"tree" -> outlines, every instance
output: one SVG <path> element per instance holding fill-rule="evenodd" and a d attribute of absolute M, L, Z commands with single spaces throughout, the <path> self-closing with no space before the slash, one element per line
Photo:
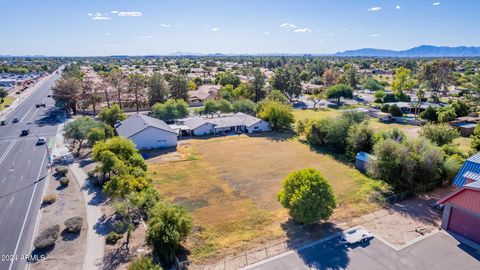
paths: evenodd
<path fill-rule="evenodd" d="M 230 100 L 234 97 L 233 96 L 234 89 L 232 85 L 227 84 L 227 85 L 221 87 L 219 93 L 220 98 L 228 100 Z"/>
<path fill-rule="evenodd" d="M 265 99 L 267 101 L 274 101 L 282 103 L 288 103 L 289 101 L 287 96 L 280 91 L 276 89 L 272 89 L 268 94 Z"/>
<path fill-rule="evenodd" d="M 114 70 L 116 71 L 113 71 L 109 74 L 107 79 L 110 84 L 112 87 L 117 93 L 117 102 L 121 109 L 122 107 L 121 100 L 121 96 L 123 89 L 125 78 L 124 74 L 120 71 L 118 70 Z"/>
<path fill-rule="evenodd" d="M 77 102 L 81 93 L 82 84 L 79 78 L 73 77 L 63 77 L 57 80 L 55 84 L 52 88 L 53 94 L 53 99 L 59 104 L 63 107 L 68 115 L 71 111 L 75 116 L 77 109 Z"/>
<path fill-rule="evenodd" d="M 160 266 L 155 264 L 151 258 L 144 256 L 143 256 L 133 260 L 130 264 L 128 270 L 162 270 L 164 269 Z"/>
<path fill-rule="evenodd" d="M 335 69 L 326 69 L 323 74 L 323 81 L 326 88 L 327 86 L 327 88 L 334 85 L 338 83 L 339 74 L 337 70 Z"/>
<path fill-rule="evenodd" d="M 401 94 L 405 91 L 410 90 L 414 87 L 416 83 L 414 79 L 412 78 L 411 74 L 411 70 L 408 69 L 404 67 L 400 67 L 396 69 L 394 79 L 392 83 L 392 88 L 397 94 Z"/>
<path fill-rule="evenodd" d="M 111 106 L 110 99 L 108 83 L 107 82 L 106 83 L 104 78 L 102 78 L 102 81 L 98 84 L 97 85 L 97 92 L 99 91 L 103 91 L 105 98 L 106 103 L 107 101 L 107 107 L 109 107 Z"/>
<path fill-rule="evenodd" d="M 218 83 L 223 86 L 227 85 L 228 84 L 232 85 L 235 89 L 241 83 L 240 78 L 234 74 L 230 72 L 223 72 L 219 74 L 218 75 Z"/>
<path fill-rule="evenodd" d="M 163 103 L 157 103 L 152 106 L 151 112 L 151 116 L 162 120 L 166 122 L 172 122 L 173 120 L 186 117 L 189 114 L 188 109 L 188 104 L 183 100 L 178 100 L 170 99 Z"/>
<path fill-rule="evenodd" d="M 477 151 L 480 151 L 480 125 L 477 125 L 475 128 L 473 133 L 471 137 L 472 139 L 471 143 L 471 147 Z"/>
<path fill-rule="evenodd" d="M 265 98 L 265 92 L 266 76 L 262 73 L 260 69 L 257 68 L 253 70 L 252 74 L 253 78 L 250 83 L 251 93 L 252 91 L 254 101 L 257 102 Z"/>
<path fill-rule="evenodd" d="M 442 90 L 446 89 L 451 78 L 450 76 L 455 67 L 454 63 L 448 60 L 437 60 L 437 61 L 425 63 L 422 67 L 420 73 L 420 79 L 434 92 L 438 92 Z"/>
<path fill-rule="evenodd" d="M 187 87 L 189 91 L 193 91 L 197 89 L 197 86 L 193 80 L 188 80 L 187 85 Z"/>
<path fill-rule="evenodd" d="M 382 85 L 376 80 L 370 77 L 366 79 L 362 85 L 362 89 L 367 90 L 374 91 L 374 92 L 382 90 L 384 90 L 384 86 Z"/>
<path fill-rule="evenodd" d="M 262 119 L 270 123 L 272 129 L 278 131 L 285 128 L 289 128 L 292 123 L 294 123 L 294 117 L 292 111 L 292 109 L 290 105 L 277 102 L 273 101 L 267 101 L 260 104 L 259 109 L 257 116 Z"/>
<path fill-rule="evenodd" d="M 101 124 L 89 117 L 83 117 L 83 116 L 78 118 L 73 121 L 66 124 L 65 129 L 65 138 L 70 139 L 77 141 L 79 145 L 78 148 L 77 153 L 79 153 L 81 149 L 84 140 L 86 140 L 90 131 L 94 128 L 101 127 Z"/>
<path fill-rule="evenodd" d="M 337 99 L 337 103 L 339 106 L 340 102 L 340 98 L 353 98 L 353 89 L 351 86 L 343 84 L 336 84 L 338 85 L 331 86 L 328 88 L 326 94 L 328 99 Z"/>
<path fill-rule="evenodd" d="M 461 117 L 466 116 L 470 113 L 471 109 L 469 105 L 465 103 L 460 100 L 454 100 L 449 106 L 453 108 L 457 117 Z"/>
<path fill-rule="evenodd" d="M 121 108 L 119 104 L 115 104 L 108 108 L 103 108 L 100 112 L 98 116 L 99 120 L 108 125 L 114 128 L 117 123 L 126 119 L 127 117 L 123 110 Z"/>
<path fill-rule="evenodd" d="M 240 112 L 252 115 L 255 114 L 255 110 L 256 106 L 254 102 L 250 100 L 246 99 L 247 100 L 238 100 L 233 102 L 233 111 L 238 112 Z"/>
<path fill-rule="evenodd" d="M 339 152 L 345 152 L 347 147 L 348 143 L 349 130 L 353 125 L 358 124 L 365 120 L 366 116 L 362 113 L 350 111 L 346 111 L 340 116 L 334 119 L 328 123 L 324 140 L 325 144 L 332 147 Z"/>
<path fill-rule="evenodd" d="M 180 100 L 178 99 L 182 99 L 186 101 L 188 100 L 188 92 L 187 81 L 185 76 L 180 74 L 176 74 L 178 75 L 173 76 L 169 82 L 170 84 L 170 98 Z"/>
<path fill-rule="evenodd" d="M 297 221 L 306 224 L 313 224 L 322 221 L 326 221 L 333 213 L 333 211 L 336 206 L 336 202 L 333 190 L 329 183 L 320 173 L 320 172 L 312 168 L 310 168 L 291 172 L 283 181 L 281 191 L 277 194 L 277 199 L 285 208 L 289 209 L 290 216 Z"/>
<path fill-rule="evenodd" d="M 395 104 L 394 104 L 390 106 L 389 107 L 389 111 L 388 111 L 392 116 L 397 117 L 402 117 L 403 115 L 403 114 L 400 108 Z"/>
<path fill-rule="evenodd" d="M 344 68 L 344 77 L 347 84 L 348 85 L 354 89 L 357 87 L 357 83 L 356 72 L 355 67 L 350 64 L 346 64 Z"/>
<path fill-rule="evenodd" d="M 217 109 L 216 113 L 219 118 L 222 113 L 228 113 L 232 111 L 233 110 L 233 106 L 232 105 L 228 100 L 222 99 L 214 102 L 216 102 L 216 109 Z"/>
<path fill-rule="evenodd" d="M 453 140 L 459 137 L 460 135 L 459 131 L 455 128 L 445 123 L 435 124 L 430 123 L 425 125 L 421 127 L 420 135 L 427 138 L 439 146 L 442 146 L 446 144 L 450 144 Z"/>
<path fill-rule="evenodd" d="M 135 103 L 136 109 L 137 114 L 139 111 L 141 100 L 144 95 L 145 88 L 146 84 L 146 79 L 144 75 L 142 74 L 131 74 L 128 78 L 128 90 L 129 92 L 134 94 Z"/>
<path fill-rule="evenodd" d="M 3 103 L 4 101 L 4 97 L 5 99 L 8 95 L 8 92 L 3 88 L 0 87 L 0 103 Z"/>
<path fill-rule="evenodd" d="M 435 122 L 439 120 L 438 119 L 437 111 L 434 107 L 430 106 L 428 106 L 424 111 L 420 113 L 420 118 L 427 120 L 431 122 Z"/>
<path fill-rule="evenodd" d="M 150 106 L 158 102 L 163 103 L 168 95 L 168 87 L 166 82 L 161 74 L 157 72 L 156 72 L 149 78 L 148 82 L 148 86 L 149 92 L 148 91 L 149 98 L 149 102 Z"/>
<path fill-rule="evenodd" d="M 367 121 L 363 121 L 363 122 L 359 124 L 355 124 L 350 127 L 348 131 L 347 142 L 347 152 L 352 159 L 358 152 L 366 152 L 368 153 L 372 151 L 375 141 L 374 136 L 374 132 L 372 128 L 370 128 Z"/>
<path fill-rule="evenodd" d="M 90 103 L 92 106 L 94 117 L 96 114 L 96 105 L 97 101 L 100 101 L 100 98 L 97 93 L 97 87 L 94 83 L 94 81 L 87 77 L 87 78 L 84 79 L 82 87 L 83 91 L 83 94 L 87 95 L 89 97 L 90 101 Z"/>
<path fill-rule="evenodd" d="M 165 258 L 171 263 L 173 262 L 175 252 L 181 242 L 185 240 L 191 232 L 193 222 L 191 218 L 184 208 L 173 204 L 164 202 L 156 204 L 149 212 L 149 217 L 146 240 L 148 245 L 152 247 L 152 250 L 155 255 Z"/>
<path fill-rule="evenodd" d="M 290 99 L 294 99 L 292 98 L 297 97 L 300 95 L 302 90 L 301 81 L 298 68 L 294 67 L 288 67 L 286 68 L 277 68 L 274 73 L 271 79 L 273 88 L 281 91 Z"/>
<path fill-rule="evenodd" d="M 438 121 L 443 123 L 444 122 L 448 122 L 454 120 L 457 116 L 453 107 L 443 107 L 439 109 L 438 109 L 437 113 L 438 117 Z"/>

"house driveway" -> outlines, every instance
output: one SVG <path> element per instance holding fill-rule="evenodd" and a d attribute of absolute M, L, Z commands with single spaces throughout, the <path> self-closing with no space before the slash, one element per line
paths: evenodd
<path fill-rule="evenodd" d="M 316 244 L 302 249 L 294 250 L 287 252 L 247 267 L 243 269 L 279 270 L 284 269 L 380 269 L 386 269 L 399 270 L 410 269 L 429 270 L 431 269 L 442 270 L 480 269 L 480 251 L 474 249 L 461 243 L 452 237 L 441 231 L 435 233 L 400 250 L 396 250 L 379 239 L 375 238 L 368 243 L 361 245 L 356 245 L 350 248 L 338 244 L 338 240 L 334 239 Z"/>

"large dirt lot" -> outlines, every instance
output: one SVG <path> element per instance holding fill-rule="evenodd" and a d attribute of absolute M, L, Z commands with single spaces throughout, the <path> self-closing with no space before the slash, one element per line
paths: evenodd
<path fill-rule="evenodd" d="M 239 135 L 218 138 L 198 139 L 183 141 L 179 144 L 177 151 L 159 156 L 148 160 L 149 170 L 156 186 L 164 198 L 183 205 L 192 213 L 195 221 L 194 235 L 188 241 L 188 248 L 192 251 L 190 259 L 201 261 L 231 255 L 269 240 L 285 236 L 291 224 L 288 219 L 288 213 L 276 200 L 276 195 L 280 189 L 282 179 L 294 170 L 310 167 L 318 169 L 331 182 L 337 197 L 338 207 L 332 219 L 341 221 L 373 211 L 379 206 L 367 200 L 373 190 L 383 188 L 383 183 L 369 179 L 349 165 L 337 160 L 330 155 L 315 152 L 306 145 L 284 134 L 271 133 L 254 136 Z"/>

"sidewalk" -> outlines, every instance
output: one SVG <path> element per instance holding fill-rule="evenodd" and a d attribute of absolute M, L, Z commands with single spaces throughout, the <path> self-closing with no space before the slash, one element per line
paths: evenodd
<path fill-rule="evenodd" d="M 90 192 L 92 189 L 91 183 L 87 181 L 88 176 L 77 161 L 68 166 L 82 190 L 84 200 L 87 219 L 87 239 L 85 256 L 83 262 L 83 269 L 90 270 L 99 269 L 103 269 L 103 262 L 105 243 L 105 239 L 103 235 L 98 234 L 95 225 L 101 220 L 103 215 L 101 208 L 98 202 L 98 195 L 94 192 Z M 63 131 L 57 134 L 56 140 L 57 144 L 55 153 L 52 153 L 53 157 L 61 157 L 70 155 L 69 149 L 64 145 Z"/>

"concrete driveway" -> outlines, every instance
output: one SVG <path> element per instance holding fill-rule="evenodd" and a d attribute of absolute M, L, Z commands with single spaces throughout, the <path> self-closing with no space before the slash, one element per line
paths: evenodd
<path fill-rule="evenodd" d="M 335 239 L 323 242 L 301 249 L 284 253 L 253 265 L 249 266 L 243 269 L 260 269 L 264 270 L 295 269 L 395 269 L 403 270 L 406 269 L 414 269 L 425 270 L 434 269 L 438 270 L 463 269 L 480 269 L 480 252 L 462 244 L 455 239 L 443 232 L 438 232 L 399 250 L 395 249 L 380 240 L 375 238 L 368 243 L 347 248 L 338 244 L 338 240 Z"/>

